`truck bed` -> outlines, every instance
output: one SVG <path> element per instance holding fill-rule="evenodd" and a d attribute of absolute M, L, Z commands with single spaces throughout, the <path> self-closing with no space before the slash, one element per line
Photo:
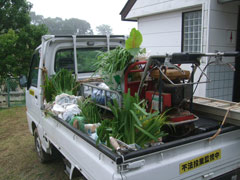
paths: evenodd
<path fill-rule="evenodd" d="M 118 164 L 120 164 L 127 160 L 129 160 L 142 156 L 149 155 L 149 154 L 161 151 L 166 150 L 173 147 L 182 146 L 182 145 L 198 141 L 199 140 L 207 139 L 214 135 L 219 127 L 219 123 L 215 120 L 208 118 L 204 117 L 200 117 L 198 121 L 194 122 L 195 130 L 187 135 L 182 137 L 170 137 L 163 140 L 164 144 L 159 145 L 131 152 L 125 155 L 119 155 L 104 145 L 101 144 L 97 145 L 95 144 L 97 143 L 86 134 L 76 129 L 67 123 L 63 120 L 57 117 L 54 117 L 54 119 L 66 127 L 93 146 L 113 160 Z M 226 124 L 223 128 L 221 132 L 221 134 L 227 133 L 232 131 L 239 130 L 240 128 L 236 126 L 230 124 Z"/>
<path fill-rule="evenodd" d="M 185 131 L 179 128 L 172 134 L 166 125 L 166 129 L 169 133 L 169 135 L 163 138 L 163 144 L 160 144 L 124 154 L 119 154 L 102 144 L 96 145 L 96 142 L 86 134 L 76 129 L 58 117 L 52 117 L 62 128 L 59 132 L 66 131 L 71 132 L 70 138 L 65 138 L 74 141 L 71 144 L 77 143 L 79 154 L 87 154 L 87 159 L 78 159 L 77 163 L 82 162 L 78 165 L 82 170 L 81 164 L 89 165 L 94 163 L 93 168 L 103 172 L 101 179 L 110 179 L 111 175 L 113 179 L 130 179 L 132 180 L 147 179 L 151 173 L 151 179 L 156 180 L 162 179 L 166 180 L 205 179 L 213 178 L 238 168 L 240 163 L 240 153 L 237 147 L 240 147 L 240 127 L 226 122 L 222 128 L 221 133 L 217 138 L 211 141 L 208 139 L 216 133 L 220 126 L 219 120 L 224 117 L 221 117 L 218 121 L 214 115 L 214 111 L 208 111 L 208 113 L 201 112 L 194 104 L 195 113 L 199 118 L 198 120 L 187 124 L 186 125 L 189 132 L 183 133 L 180 131 Z M 213 160 L 204 163 L 200 165 L 191 166 L 191 163 L 197 162 L 204 158 L 209 158 L 213 155 L 217 155 L 217 154 L 221 155 Z M 94 177 L 96 173 L 92 170 L 88 172 L 90 168 L 85 168 L 84 175 L 90 179 L 99 179 L 99 177 Z M 105 96 L 104 104 L 98 104 L 102 108 L 107 109 L 107 100 Z M 64 150 L 70 155 L 74 148 Z M 88 87 L 96 88 L 96 86 L 88 83 Z M 108 90 L 102 94 L 115 93 Z M 86 95 L 87 96 L 91 94 L 93 90 L 92 88 Z M 78 144 L 75 139 L 79 139 L 82 144 Z M 121 97 L 117 95 L 120 104 L 121 102 Z M 102 91 L 105 89 L 98 89 Z M 60 149 L 65 147 L 59 147 Z"/>
<path fill-rule="evenodd" d="M 216 132 L 220 126 L 219 121 L 223 120 L 223 118 L 226 112 L 226 107 L 221 107 L 207 106 L 206 102 L 210 103 L 214 103 L 217 101 L 221 101 L 217 103 L 223 103 L 231 105 L 235 105 L 237 103 L 231 103 L 227 101 L 216 100 L 216 99 L 198 97 L 194 97 L 193 109 L 195 114 L 200 118 L 198 120 L 190 123 L 186 123 L 186 126 L 179 125 L 175 125 L 175 129 L 171 130 L 167 125 L 165 129 L 169 134 L 168 136 L 163 138 L 163 144 L 151 147 L 128 153 L 128 154 L 120 156 L 112 151 L 104 145 L 100 145 L 96 146 L 96 143 L 90 138 L 83 133 L 75 129 L 70 126 L 70 127 L 76 133 L 80 132 L 81 137 L 82 137 L 87 141 L 111 158 L 116 161 L 117 164 L 120 164 L 124 161 L 136 158 L 136 157 L 143 156 L 153 153 L 161 151 L 174 147 L 181 146 L 185 144 L 212 137 Z M 81 83 L 81 94 L 85 97 L 92 97 L 93 90 L 96 90 L 104 95 L 104 100 L 102 104 L 95 101 L 98 106 L 107 110 L 110 110 L 106 104 L 112 100 L 110 95 L 114 94 L 120 106 L 122 98 L 118 92 L 98 87 L 99 82 L 94 82 L 90 83 Z M 239 127 L 232 124 L 226 123 L 223 127 L 221 132 L 222 134 L 239 129 Z M 186 131 L 181 127 L 185 128 L 187 125 L 190 132 L 183 133 L 180 131 Z M 216 114 L 216 108 L 225 108 L 220 110 L 221 113 Z M 63 123 L 65 123 L 68 127 L 69 125 L 60 119 L 57 120 Z M 234 117 L 240 118 L 239 113 L 238 116 L 234 114 Z M 236 108 L 231 113 L 236 113 Z M 105 97 L 109 92 L 109 98 Z M 227 120 L 232 123 L 232 120 Z M 171 131 L 175 131 L 172 134 Z"/>
<path fill-rule="evenodd" d="M 176 180 L 179 179 L 202 179 L 203 176 L 210 174 L 212 178 L 224 173 L 228 172 L 239 167 L 240 161 L 240 153 L 237 148 L 240 144 L 240 130 L 237 126 L 226 124 L 223 128 L 220 135 L 212 141 L 207 140 L 215 134 L 219 126 L 217 121 L 206 117 L 200 117 L 198 121 L 193 123 L 196 128 L 195 131 L 181 138 L 174 138 L 164 139 L 164 144 L 163 144 L 129 153 L 125 155 L 120 155 L 114 152 L 103 144 L 96 145 L 96 142 L 86 134 L 76 129 L 61 119 L 54 117 L 54 120 L 61 125 L 62 130 L 58 132 L 66 131 L 70 131 L 76 137 L 72 139 L 72 135 L 69 138 L 79 145 L 74 139 L 78 139 L 82 141 L 78 154 L 91 153 L 94 149 L 94 153 L 89 158 L 79 159 L 79 162 L 89 164 L 94 162 L 94 166 L 98 165 L 102 167 L 103 163 L 106 171 L 111 174 L 115 174 L 117 179 L 117 177 L 122 177 L 122 179 L 146 179 L 148 175 L 146 174 L 151 174 L 151 179 L 160 179 L 159 175 L 161 174 L 161 179 L 167 180 L 172 179 Z M 213 162 L 208 163 L 195 169 L 184 172 L 181 171 L 182 166 L 189 161 L 190 161 L 207 154 L 216 152 L 221 150 L 221 158 Z M 90 179 L 95 179 L 94 176 L 94 172 L 89 172 L 93 177 L 89 177 L 88 173 L 84 175 Z M 75 148 L 70 148 L 69 151 L 71 151 Z M 83 146 L 83 144 L 88 144 L 88 146 Z M 107 178 L 107 173 L 103 173 Z M 72 152 L 65 152 L 70 154 Z M 60 125 L 56 127 L 60 128 Z"/>

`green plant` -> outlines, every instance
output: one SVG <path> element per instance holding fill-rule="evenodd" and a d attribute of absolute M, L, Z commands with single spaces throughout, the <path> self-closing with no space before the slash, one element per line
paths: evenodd
<path fill-rule="evenodd" d="M 49 78 L 46 74 L 44 84 L 43 86 L 44 90 L 44 96 L 47 102 L 50 102 L 54 100 L 54 96 L 53 98 L 55 90 L 55 89 L 54 87 L 51 79 L 49 79 Z"/>
<path fill-rule="evenodd" d="M 100 115 L 99 109 L 96 105 L 95 103 L 89 101 L 89 99 L 87 99 L 83 101 L 80 101 L 78 105 L 81 110 L 81 115 L 86 118 L 85 122 L 88 123 L 96 123 L 100 122 L 102 118 L 101 117 L 101 113 Z"/>
<path fill-rule="evenodd" d="M 116 100 L 115 100 L 113 105 L 109 103 L 109 106 L 114 116 L 113 121 L 112 127 L 113 133 L 112 131 L 112 136 L 123 141 L 128 144 L 136 143 L 135 142 L 135 129 L 134 125 L 137 123 L 132 115 L 131 111 L 135 111 L 135 107 L 132 105 L 140 103 L 139 97 L 137 96 L 132 96 L 130 95 L 130 91 L 127 92 L 129 93 L 124 94 L 123 97 L 123 106 L 122 108 L 120 107 L 119 106 Z"/>
<path fill-rule="evenodd" d="M 137 124 L 135 126 L 138 130 L 136 134 L 136 143 L 141 146 L 142 146 L 146 143 L 151 142 L 149 141 L 153 140 L 157 142 L 159 138 L 164 136 L 168 134 L 164 133 L 161 129 L 165 123 L 166 124 L 167 117 L 166 115 L 167 111 L 159 115 L 159 113 L 158 111 L 154 113 L 147 113 L 145 109 L 136 104 L 133 105 L 138 109 L 139 109 L 138 113 L 139 113 L 137 116 L 135 112 L 132 112 L 134 117 L 138 121 L 139 121 L 142 126 L 141 126 Z"/>
<path fill-rule="evenodd" d="M 100 52 L 97 57 L 97 61 L 94 65 L 102 75 L 110 75 L 110 76 L 114 73 L 124 70 L 128 64 L 129 64 L 133 57 L 131 55 L 126 49 L 121 47 L 118 47 L 114 49 L 107 52 Z"/>
<path fill-rule="evenodd" d="M 143 40 L 142 35 L 139 31 L 134 28 L 133 28 L 130 33 L 130 35 L 128 39 L 126 40 L 126 44 L 125 46 L 127 50 L 128 50 L 131 55 L 135 57 L 136 56 L 139 54 L 145 53 L 146 50 L 145 49 L 141 49 L 140 46 Z"/>
<path fill-rule="evenodd" d="M 120 47 L 118 47 L 108 52 L 100 52 L 98 56 L 97 57 L 97 62 L 93 65 L 96 67 L 97 71 L 102 77 L 103 78 L 105 83 L 111 88 L 115 90 L 117 89 L 121 82 L 123 72 L 128 65 L 132 62 L 134 62 L 134 57 L 138 56 L 137 55 L 145 52 L 145 49 L 140 49 L 140 46 L 142 42 L 142 36 L 140 32 L 134 28 L 131 31 L 129 38 L 126 41 L 126 48 Z"/>
<path fill-rule="evenodd" d="M 77 88 L 79 85 L 76 81 L 75 77 L 72 74 L 72 72 L 65 69 L 61 69 L 58 73 L 54 75 L 50 78 L 46 75 L 43 87 L 44 89 L 44 95 L 46 99 L 47 102 L 50 102 L 54 100 L 57 95 L 64 93 L 71 95 L 76 95 L 77 91 Z"/>
<path fill-rule="evenodd" d="M 123 95 L 123 106 L 121 109 L 115 99 L 111 105 L 109 102 L 109 106 L 114 116 L 110 123 L 101 124 L 100 128 L 102 133 L 104 130 L 104 137 L 101 132 L 99 137 L 99 141 L 106 142 L 106 138 L 111 136 L 124 142 L 130 144 L 136 143 L 143 147 L 145 143 L 152 141 L 158 141 L 158 138 L 166 135 L 161 129 L 166 122 L 167 117 L 165 112 L 159 116 L 159 112 L 151 113 L 147 113 L 145 109 L 146 105 L 144 101 L 140 101 L 138 95 L 132 96 L 130 95 L 130 91 Z"/>
<path fill-rule="evenodd" d="M 107 143 L 105 144 L 109 147 L 111 147 L 109 137 L 110 139 L 110 135 L 112 132 L 112 127 L 111 129 L 112 124 L 111 119 L 104 119 L 101 123 L 101 125 L 97 128 L 97 132 L 98 138 L 96 143 L 97 145 L 101 142 L 100 141 L 104 143 Z"/>

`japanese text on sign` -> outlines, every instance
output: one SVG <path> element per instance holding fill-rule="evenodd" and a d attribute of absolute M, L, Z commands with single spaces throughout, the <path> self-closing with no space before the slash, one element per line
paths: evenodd
<path fill-rule="evenodd" d="M 221 150 L 219 149 L 217 150 L 204 155 L 188 161 L 180 164 L 180 174 L 183 174 L 184 173 L 192 170 L 202 166 L 208 163 L 221 159 Z"/>

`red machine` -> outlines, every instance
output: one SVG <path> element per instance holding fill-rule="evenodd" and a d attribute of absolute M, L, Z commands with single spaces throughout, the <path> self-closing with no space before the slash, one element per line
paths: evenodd
<path fill-rule="evenodd" d="M 150 112 L 151 112 L 159 110 L 159 94 L 158 92 L 150 91 L 146 91 L 145 98 L 149 103 L 150 104 L 149 106 Z M 171 94 L 167 93 L 162 93 L 161 95 L 162 101 L 160 102 L 162 102 L 160 106 L 161 106 L 160 108 L 162 112 L 163 112 L 169 108 L 171 107 Z"/>
<path fill-rule="evenodd" d="M 125 72 L 124 77 L 124 93 L 127 93 L 129 88 L 132 96 L 134 96 L 134 94 L 138 92 L 138 90 L 140 83 L 141 77 L 138 78 L 138 76 L 136 74 L 142 73 L 144 70 L 145 66 L 147 62 L 148 61 L 138 61 L 140 62 L 136 62 L 130 65 Z M 148 85 L 148 89 L 149 88 L 153 88 L 152 87 L 152 85 Z M 132 76 L 131 80 L 129 80 L 131 74 Z M 144 92 L 143 94 L 142 92 L 141 97 L 143 97 Z M 135 79 L 133 75 L 133 74 L 135 74 Z"/>
<path fill-rule="evenodd" d="M 130 65 L 126 70 L 124 76 L 124 92 L 127 93 L 129 88 L 132 96 L 139 91 L 139 86 L 142 86 L 141 90 L 139 95 L 141 99 L 146 99 L 148 103 L 148 108 L 149 112 L 153 112 L 158 110 L 161 113 L 166 110 L 170 109 L 168 114 L 170 121 L 174 123 L 179 122 L 183 122 L 189 120 L 193 120 L 198 118 L 188 110 L 182 107 L 192 98 L 192 85 L 183 84 L 179 85 L 173 85 L 167 81 L 169 80 L 178 83 L 190 78 L 190 72 L 186 71 L 178 70 L 170 68 L 165 69 L 164 74 L 166 76 L 160 76 L 159 68 L 154 69 L 154 65 L 148 66 L 148 70 L 146 70 L 147 61 L 140 61 Z M 149 77 L 144 79 L 144 83 L 141 85 L 141 77 L 145 71 L 148 71 Z M 159 91 L 161 94 L 161 98 L 159 98 Z"/>

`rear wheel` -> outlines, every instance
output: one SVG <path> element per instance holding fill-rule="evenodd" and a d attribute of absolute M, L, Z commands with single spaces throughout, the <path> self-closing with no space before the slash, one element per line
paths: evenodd
<path fill-rule="evenodd" d="M 42 146 L 40 138 L 38 133 L 37 128 L 35 128 L 34 133 L 35 148 L 38 155 L 38 157 L 41 163 L 45 163 L 51 160 L 51 155 L 46 153 L 42 148 Z"/>

